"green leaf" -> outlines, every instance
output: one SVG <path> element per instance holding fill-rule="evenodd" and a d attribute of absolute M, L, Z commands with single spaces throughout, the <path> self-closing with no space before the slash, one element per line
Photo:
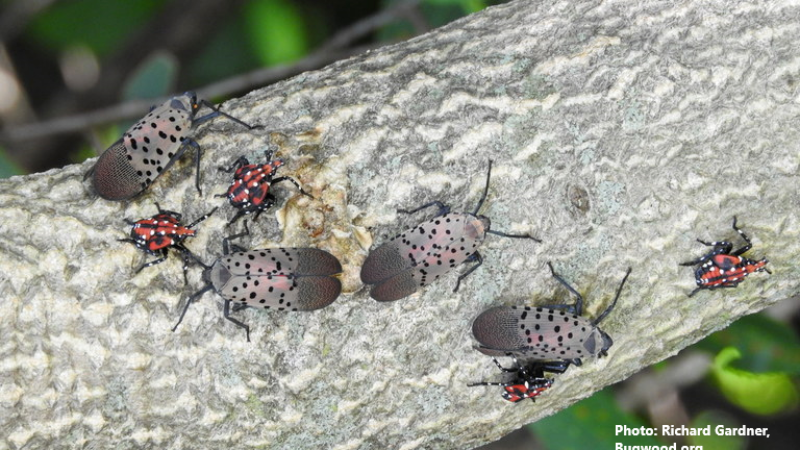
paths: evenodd
<path fill-rule="evenodd" d="M 753 414 L 768 415 L 790 410 L 797 406 L 798 398 L 797 389 L 789 376 L 780 372 L 754 373 L 732 367 L 731 363 L 741 358 L 741 352 L 736 347 L 727 347 L 716 356 L 712 369 L 712 373 L 719 384 L 723 395 L 732 403 Z"/>
<path fill-rule="evenodd" d="M 115 142 L 120 139 L 123 130 L 128 127 L 123 128 L 115 124 L 107 126 L 94 128 L 92 131 L 100 148 L 96 148 L 88 143 L 80 146 L 76 151 L 70 154 L 70 160 L 77 163 L 82 162 L 86 160 L 100 155 Z"/>
<path fill-rule="evenodd" d="M 172 55 L 167 53 L 159 52 L 154 54 L 142 62 L 130 76 L 126 80 L 122 91 L 124 99 L 153 98 L 164 96 L 173 91 L 176 80 L 178 69 L 178 60 Z"/>
<path fill-rule="evenodd" d="M 8 159 L 7 153 L 3 147 L 0 147 L 0 178 L 7 178 L 16 175 L 20 175 L 24 173 L 22 169 L 9 158 Z"/>
<path fill-rule="evenodd" d="M 800 374 L 800 340 L 791 327 L 786 324 L 774 320 L 763 314 L 745 316 L 726 329 L 718 332 L 697 343 L 695 347 L 716 354 L 726 347 L 732 346 L 741 349 L 743 355 L 742 360 L 737 363 L 740 368 L 755 372 L 765 372 L 769 371 L 784 372 L 795 375 Z"/>
<path fill-rule="evenodd" d="M 49 48 L 59 51 L 72 47 L 84 45 L 101 55 L 110 54 L 130 34 L 144 25 L 154 12 L 163 7 L 163 2 L 158 0 L 118 1 L 96 0 L 74 0 L 65 2 L 57 2 L 32 20 L 26 31 L 32 38 Z"/>
<path fill-rule="evenodd" d="M 422 3 L 426 4 L 438 6 L 452 6 L 454 5 L 460 7 L 464 13 L 468 14 L 476 12 L 486 8 L 486 2 L 479 0 L 426 0 Z"/>
<path fill-rule="evenodd" d="M 234 16 L 214 32 L 214 36 L 203 49 L 193 56 L 192 61 L 188 63 L 188 70 L 182 74 L 188 81 L 186 86 L 202 86 L 222 79 L 253 70 L 262 66 L 252 47 L 251 38 L 247 29 L 245 17 Z"/>
<path fill-rule="evenodd" d="M 421 3 L 419 8 L 429 25 L 433 27 L 439 27 L 465 16 L 470 12 L 464 8 L 463 2 L 434 1 L 428 0 Z"/>
<path fill-rule="evenodd" d="M 432 28 L 439 27 L 472 13 L 479 11 L 487 7 L 487 2 L 483 0 L 423 0 L 418 8 L 426 23 Z M 389 23 L 377 32 L 379 41 L 388 42 L 406 39 L 415 35 L 416 31 L 410 22 L 406 20 L 400 20 Z M 382 10 L 391 7 L 404 0 L 383 0 L 381 4 Z"/>
<path fill-rule="evenodd" d="M 298 8 L 292 2 L 285 0 L 252 0 L 242 8 L 245 15 L 247 28 L 255 50 L 259 58 L 264 65 L 269 66 L 290 62 L 299 59 L 308 53 L 308 38 L 303 18 Z"/>
<path fill-rule="evenodd" d="M 625 436 L 616 433 L 616 426 L 626 426 L 630 429 L 642 427 L 646 427 L 645 422 L 638 418 L 619 409 L 612 394 L 611 388 L 607 388 L 552 416 L 534 423 L 528 426 L 544 443 L 548 450 L 580 450 L 596 448 L 601 449 L 614 449 L 617 442 L 626 445 L 664 445 L 655 438 L 648 436 Z"/>

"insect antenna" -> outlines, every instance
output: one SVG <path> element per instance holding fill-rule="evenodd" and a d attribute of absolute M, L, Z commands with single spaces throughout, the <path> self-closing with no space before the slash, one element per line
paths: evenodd
<path fill-rule="evenodd" d="M 613 309 L 619 297 L 628 277 L 631 272 L 632 268 L 628 267 L 626 274 L 619 286 L 615 296 L 614 300 L 611 305 L 592 322 L 593 325 L 596 325 L 604 319 Z"/>
<path fill-rule="evenodd" d="M 491 175 L 491 170 L 493 161 L 490 159 L 488 163 L 488 169 L 485 187 L 484 188 L 483 194 L 478 203 L 472 215 L 476 215 L 481 208 L 488 194 L 489 187 Z"/>

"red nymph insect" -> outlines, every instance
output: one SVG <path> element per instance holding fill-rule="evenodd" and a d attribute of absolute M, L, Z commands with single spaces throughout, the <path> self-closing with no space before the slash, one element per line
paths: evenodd
<path fill-rule="evenodd" d="M 687 295 L 691 297 L 701 289 L 734 288 L 745 279 L 751 273 L 764 271 L 771 273 L 765 266 L 769 262 L 766 258 L 759 260 L 753 260 L 740 256 L 752 248 L 752 243 L 749 238 L 737 225 L 736 217 L 734 215 L 732 227 L 742 238 L 746 242 L 745 246 L 733 251 L 733 244 L 728 241 L 707 242 L 697 239 L 700 243 L 713 248 L 711 252 L 697 259 L 679 264 L 683 266 L 689 266 L 700 265 L 695 271 L 695 276 L 697 288 Z"/>

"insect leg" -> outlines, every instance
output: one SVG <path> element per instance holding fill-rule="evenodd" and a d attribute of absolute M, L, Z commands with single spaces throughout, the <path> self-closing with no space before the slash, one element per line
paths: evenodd
<path fill-rule="evenodd" d="M 702 264 L 715 256 L 726 253 L 730 252 L 731 247 L 729 243 L 725 241 L 719 242 L 708 243 L 701 240 L 697 239 L 697 241 L 709 246 L 714 246 L 715 248 L 709 253 L 701 257 L 694 260 L 681 263 L 678 264 L 681 266 L 693 266 L 698 264 Z"/>
<path fill-rule="evenodd" d="M 221 171 L 228 172 L 232 172 L 245 165 L 246 165 L 250 164 L 246 157 L 242 156 L 241 156 L 229 167 L 228 168 L 222 167 L 218 167 L 218 170 Z"/>
<path fill-rule="evenodd" d="M 245 329 L 248 343 L 250 342 L 249 331 L 249 326 L 245 324 L 240 321 L 229 316 L 230 312 L 230 305 L 231 301 L 226 299 L 224 305 L 223 314 L 225 319 L 230 321 L 239 327 Z"/>
<path fill-rule="evenodd" d="M 232 312 L 237 312 L 241 311 L 250 307 L 248 304 L 244 303 L 233 303 L 232 310 Z"/>
<path fill-rule="evenodd" d="M 184 281 L 186 285 L 188 283 L 187 278 L 188 267 L 191 260 L 193 260 L 205 268 L 209 268 L 209 266 L 205 265 L 202 261 L 187 248 L 181 243 L 176 243 L 172 246 L 177 249 L 181 252 L 182 258 L 184 262 L 183 269 Z"/>
<path fill-rule="evenodd" d="M 141 265 L 136 269 L 135 273 L 138 273 L 145 268 L 153 266 L 161 263 L 165 261 L 167 257 L 167 249 L 163 249 L 160 251 L 161 257 L 157 259 Z"/>
<path fill-rule="evenodd" d="M 476 261 L 478 262 L 465 272 L 458 277 L 456 286 L 453 292 L 457 292 L 459 288 L 461 281 L 479 267 L 484 262 L 481 256 L 477 251 L 468 257 L 466 261 Z"/>
<path fill-rule="evenodd" d="M 271 182 L 272 185 L 285 181 L 289 181 L 292 183 L 300 190 L 301 194 L 305 195 L 313 199 L 314 199 L 314 197 L 305 191 L 304 191 L 300 185 L 294 178 L 286 176 L 282 176 L 280 177 L 274 178 Z"/>
<path fill-rule="evenodd" d="M 728 241 L 723 241 L 707 242 L 700 239 L 695 239 L 699 242 L 707 246 L 714 247 L 713 254 L 729 254 L 733 247 L 732 243 Z"/>
<path fill-rule="evenodd" d="M 747 244 L 743 247 L 739 249 L 732 253 L 733 256 L 738 256 L 746 252 L 752 248 L 752 243 L 748 236 L 744 232 L 744 231 L 737 227 L 736 216 L 734 216 L 733 221 L 732 227 L 742 238 Z"/>
<path fill-rule="evenodd" d="M 618 300 L 622 290 L 632 270 L 633 269 L 629 267 L 623 279 L 618 288 L 614 299 L 611 305 L 610 305 L 598 316 L 591 322 L 595 325 L 599 324 L 614 308 Z"/>
<path fill-rule="evenodd" d="M 576 303 L 573 307 L 559 308 L 554 309 L 564 309 L 570 311 L 579 316 L 582 315 L 582 309 L 583 299 L 580 293 L 579 293 L 560 276 L 556 273 L 550 261 L 547 262 L 549 268 L 550 268 L 552 276 L 558 281 L 566 288 L 577 297 Z M 552 308 L 559 305 L 548 306 Z"/>
<path fill-rule="evenodd" d="M 550 362 L 542 363 L 541 368 L 544 371 L 555 373 L 564 373 L 568 368 L 572 361 L 556 361 Z M 541 376 L 543 377 L 543 372 Z"/>
<path fill-rule="evenodd" d="M 195 184 L 199 194 L 202 195 L 202 191 L 200 187 L 200 165 L 202 154 L 202 150 L 198 143 L 192 139 L 188 138 L 183 141 L 183 142 L 193 147 L 196 152 L 195 156 L 196 168 L 196 175 Z"/>
<path fill-rule="evenodd" d="M 167 210 L 163 210 L 160 206 L 158 202 L 154 201 L 154 203 L 158 210 L 159 214 L 165 214 L 169 215 L 173 217 L 179 222 L 180 222 L 182 218 L 182 214 L 173 211 Z"/>
<path fill-rule="evenodd" d="M 450 212 L 450 207 L 445 205 L 442 201 L 433 201 L 423 205 L 417 208 L 412 210 L 398 209 L 398 212 L 406 214 L 412 214 L 417 212 L 423 209 L 425 209 L 431 206 L 438 206 L 439 210 L 436 215 L 437 217 L 446 214 Z"/>
<path fill-rule="evenodd" d="M 493 357 L 492 360 L 499 369 L 503 372 L 510 373 L 514 373 L 520 371 L 521 368 L 516 357 L 512 357 L 516 365 L 516 367 L 510 368 L 506 368 L 501 365 L 497 359 Z"/>
<path fill-rule="evenodd" d="M 235 222 L 240 218 L 252 212 L 254 209 L 250 208 L 246 209 L 242 208 L 244 209 L 239 209 L 232 219 L 229 221 L 227 225 L 229 226 Z"/>
<path fill-rule="evenodd" d="M 245 251 L 242 248 L 234 244 L 230 244 L 231 240 L 250 234 L 249 230 L 247 226 L 246 220 L 244 225 L 245 231 L 241 233 L 235 234 L 227 237 L 223 239 L 223 254 L 226 255 L 230 253 L 230 248 L 234 251 Z"/>
<path fill-rule="evenodd" d="M 499 386 L 506 387 L 507 383 L 499 382 L 495 382 L 479 381 L 481 382 L 477 382 L 469 383 L 468 382 L 467 387 L 484 386 Z"/>
<path fill-rule="evenodd" d="M 261 126 L 255 125 L 252 126 L 226 113 L 221 111 L 219 107 L 206 100 L 200 100 L 200 104 L 206 106 L 214 111 L 204 116 L 202 116 L 193 120 L 193 124 L 198 124 L 214 118 L 219 116 L 223 116 L 237 123 L 242 125 L 251 130 Z"/>
<path fill-rule="evenodd" d="M 485 200 L 488 195 L 489 185 L 490 185 L 491 171 L 493 162 L 491 159 L 488 161 L 488 165 L 487 176 L 486 181 L 483 193 L 472 215 L 477 215 Z"/>
<path fill-rule="evenodd" d="M 526 238 L 534 240 L 534 241 L 539 243 L 543 242 L 539 239 L 534 237 L 527 234 L 512 234 L 493 230 L 489 229 L 491 230 L 487 230 L 487 233 L 493 234 L 504 237 L 511 238 Z"/>
<path fill-rule="evenodd" d="M 186 228 L 194 228 L 194 227 L 208 218 L 218 209 L 218 207 L 214 207 L 213 209 L 201 217 L 197 219 L 197 220 L 186 226 Z"/>
<path fill-rule="evenodd" d="M 210 283 L 203 288 L 199 291 L 194 294 L 188 299 L 186 304 L 180 315 L 179 320 L 175 325 L 172 330 L 174 332 L 183 320 L 186 313 L 188 309 L 192 302 L 200 298 L 202 295 L 213 287 Z"/>

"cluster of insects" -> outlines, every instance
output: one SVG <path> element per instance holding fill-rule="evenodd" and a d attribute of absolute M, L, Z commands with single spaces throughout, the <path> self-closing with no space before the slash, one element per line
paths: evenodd
<path fill-rule="evenodd" d="M 130 238 L 122 239 L 157 259 L 141 264 L 135 272 L 165 262 L 170 248 L 180 253 L 184 261 L 184 283 L 188 266 L 192 263 L 202 266 L 204 286 L 187 299 L 173 332 L 182 321 L 190 305 L 212 289 L 224 300 L 223 317 L 244 330 L 250 341 L 250 327 L 229 314 L 247 307 L 289 311 L 312 311 L 331 305 L 340 295 L 342 265 L 333 254 L 317 248 L 276 248 L 247 250 L 230 242 L 248 233 L 245 221 L 245 232 L 222 239 L 222 255 L 207 265 L 184 245 L 187 239 L 196 235 L 196 227 L 217 211 L 217 207 L 188 225 L 181 225 L 181 214 L 163 209 L 156 203 L 158 215 L 130 222 Z M 593 320 L 583 316 L 583 297 L 547 263 L 553 278 L 576 298 L 575 303 L 540 306 L 495 306 L 479 314 L 471 326 L 477 344 L 475 350 L 490 357 L 503 374 L 500 381 L 477 381 L 467 386 L 501 386 L 503 399 L 516 403 L 539 396 L 553 385 L 554 380 L 546 375 L 564 373 L 571 365 L 580 366 L 583 359 L 606 356 L 614 341 L 598 324 L 614 310 L 632 269 L 628 268 L 610 305 Z M 472 265 L 457 276 L 453 292 L 457 292 L 463 280 L 484 263 L 478 250 L 488 234 L 540 243 L 536 237 L 492 230 L 490 218 L 479 214 L 490 189 L 492 160 L 488 160 L 484 190 L 473 212 L 453 212 L 441 201 L 432 201 L 416 208 L 397 212 L 411 215 L 436 206 L 436 215 L 372 249 L 361 266 L 360 279 L 370 287 L 369 295 L 378 302 L 396 301 L 415 293 L 467 262 Z M 187 147 L 195 148 L 195 185 L 200 194 L 200 145 L 190 137 L 198 124 L 222 116 L 250 130 L 257 128 L 225 113 L 189 91 L 155 107 L 103 153 L 87 174 L 96 193 L 106 200 L 130 200 L 141 194 L 182 156 Z M 244 155 L 222 170 L 233 173 L 227 192 L 221 195 L 237 211 L 228 224 L 252 213 L 255 219 L 278 201 L 269 189 L 274 184 L 290 181 L 303 195 L 313 198 L 292 176 L 275 176 L 285 162 L 266 151 L 264 164 L 251 164 Z M 699 242 L 712 248 L 709 253 L 680 265 L 695 266 L 696 289 L 687 295 L 692 296 L 702 289 L 734 288 L 752 273 L 766 271 L 767 259 L 753 260 L 741 256 L 752 248 L 751 240 L 738 226 L 735 216 L 732 227 L 746 243 L 735 251 L 730 241 Z M 507 369 L 496 358 L 510 357 L 513 365 Z M 198 112 L 203 105 L 212 111 L 198 117 Z"/>
<path fill-rule="evenodd" d="M 191 303 L 213 288 L 224 300 L 224 318 L 244 329 L 249 342 L 249 327 L 229 315 L 232 302 L 234 311 L 245 307 L 271 308 L 283 311 L 305 311 L 319 309 L 332 303 L 341 293 L 341 282 L 335 276 L 343 270 L 339 261 L 330 253 L 314 248 L 282 248 L 247 250 L 231 245 L 234 251 L 229 252 L 229 239 L 223 240 L 223 255 L 209 265 L 205 264 L 184 245 L 185 240 L 196 234 L 195 227 L 215 212 L 216 208 L 190 224 L 183 226 L 180 213 L 164 210 L 157 204 L 158 213 L 150 218 L 127 222 L 131 225 L 130 238 L 121 240 L 133 244 L 147 254 L 159 258 L 139 266 L 136 271 L 164 262 L 170 249 L 180 252 L 184 260 L 184 281 L 189 263 L 194 262 L 204 267 L 203 278 L 207 285 L 188 299 L 174 330 L 182 320 Z M 129 200 L 141 194 L 182 156 L 187 147 L 195 148 L 196 174 L 196 188 L 200 193 L 200 167 L 201 147 L 190 137 L 196 126 L 215 117 L 225 117 L 251 130 L 256 128 L 223 112 L 207 101 L 199 100 L 193 92 L 187 92 L 153 108 L 150 113 L 125 132 L 122 138 L 105 151 L 86 175 L 98 196 L 108 200 Z M 284 163 L 266 151 L 266 163 L 253 165 L 244 157 L 237 159 L 226 171 L 235 172 L 225 197 L 237 211 L 230 223 L 245 215 L 255 213 L 255 217 L 272 206 L 276 200 L 270 192 L 270 185 L 289 180 L 305 195 L 309 196 L 292 177 L 276 177 L 276 172 Z M 198 118 L 198 112 L 203 105 L 212 111 Z"/>
<path fill-rule="evenodd" d="M 552 264 L 548 262 L 552 276 L 578 299 L 574 305 L 553 305 L 536 307 L 498 306 L 486 310 L 474 320 L 472 328 L 473 336 L 479 344 L 474 349 L 491 357 L 504 374 L 503 381 L 471 383 L 467 386 L 497 385 L 503 387 L 502 397 L 506 400 L 516 403 L 528 398 L 533 400 L 553 385 L 553 379 L 545 377 L 545 373 L 564 373 L 570 365 L 581 366 L 581 358 L 606 356 L 614 340 L 597 325 L 613 310 L 631 271 L 629 267 L 622 280 L 611 304 L 593 321 L 582 317 L 583 297 L 554 270 Z M 702 289 L 710 290 L 736 287 L 750 274 L 763 271 L 771 273 L 766 267 L 768 259 L 754 260 L 741 256 L 753 247 L 750 239 L 737 225 L 737 220 L 734 215 L 732 227 L 746 244 L 734 252 L 732 243 L 728 241 L 708 242 L 698 239 L 700 243 L 712 248 L 710 252 L 694 260 L 679 264 L 683 266 L 695 266 L 695 280 L 697 288 L 687 294 L 690 298 Z M 510 369 L 504 368 L 496 359 L 499 355 L 512 357 L 515 366 Z"/>
<path fill-rule="evenodd" d="M 544 391 L 543 386 L 551 387 L 553 381 L 544 377 L 542 372 L 564 373 L 571 364 L 581 366 L 582 358 L 607 356 L 607 352 L 613 344 L 612 338 L 597 326 L 614 308 L 631 271 L 628 267 L 613 301 L 595 320 L 589 320 L 582 316 L 583 297 L 553 269 L 552 263 L 548 263 L 552 276 L 577 298 L 575 305 L 557 304 L 538 307 L 496 306 L 481 313 L 474 321 L 472 327 L 473 335 L 479 344 L 474 349 L 493 358 L 500 356 L 513 356 L 516 368 L 526 368 L 512 372 L 515 376 L 501 384 L 505 389 L 504 398 L 514 402 L 527 398 L 533 399 Z M 530 387 L 522 395 L 507 397 L 509 387 L 517 388 L 521 385 Z M 484 381 L 472 385 L 484 385 Z M 521 366 L 519 359 L 525 361 Z"/>

